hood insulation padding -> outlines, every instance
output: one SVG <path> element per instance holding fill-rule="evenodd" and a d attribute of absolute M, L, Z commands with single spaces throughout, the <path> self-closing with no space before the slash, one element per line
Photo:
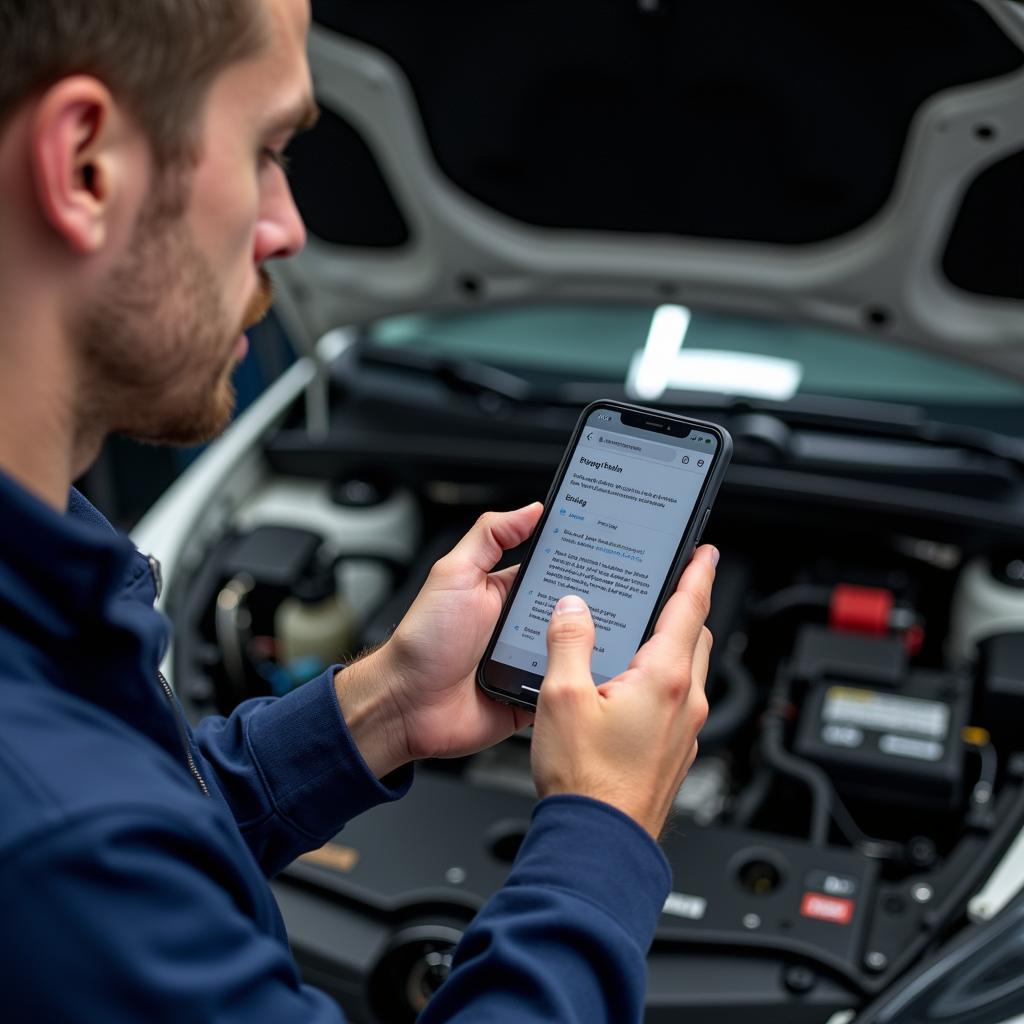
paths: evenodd
<path fill-rule="evenodd" d="M 924 99 L 945 88 L 1010 73 L 1021 66 L 1022 54 L 973 0 L 879 0 L 839 5 L 812 0 L 738 0 L 716 3 L 681 0 L 448 0 L 440 5 L 411 0 L 313 0 L 314 17 L 321 25 L 384 51 L 402 67 L 411 83 L 434 157 L 445 174 L 466 193 L 510 217 L 536 226 L 794 244 L 826 240 L 862 224 L 878 212 L 891 192 L 911 120 Z M 404 243 L 408 231 L 364 142 L 338 117 L 326 117 L 321 127 L 297 144 L 292 183 L 312 232 L 338 244 L 392 246 Z"/>

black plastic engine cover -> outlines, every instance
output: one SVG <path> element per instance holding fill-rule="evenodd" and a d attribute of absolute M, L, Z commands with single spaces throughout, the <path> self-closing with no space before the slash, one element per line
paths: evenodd
<path fill-rule="evenodd" d="M 780 1014 L 759 1018 L 791 1022 L 826 1020 L 830 1012 L 856 1003 L 866 936 L 874 900 L 876 868 L 872 861 L 848 850 L 812 847 L 804 842 L 735 829 L 697 826 L 678 818 L 662 844 L 677 879 L 662 916 L 651 956 L 650 1020 L 670 1020 L 669 1009 L 722 1006 L 777 1008 Z M 410 926 L 432 921 L 445 928 L 468 920 L 504 882 L 535 803 L 525 796 L 470 786 L 454 778 L 422 769 L 411 793 L 400 803 L 379 807 L 357 819 L 327 847 L 296 862 L 276 886 L 297 958 L 312 980 L 328 987 L 349 1008 L 366 1005 L 363 987 L 384 957 L 391 937 Z M 737 985 L 750 996 L 736 1002 Z M 347 940 L 350 931 L 359 938 L 354 945 Z"/>

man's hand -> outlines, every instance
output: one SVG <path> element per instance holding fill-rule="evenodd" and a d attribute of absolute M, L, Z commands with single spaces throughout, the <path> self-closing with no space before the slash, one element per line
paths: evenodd
<path fill-rule="evenodd" d="M 430 757 L 456 757 L 491 746 L 531 722 L 529 713 L 503 706 L 485 696 L 475 682 L 475 673 L 518 568 L 492 572 L 504 552 L 519 545 L 531 535 L 543 510 L 539 502 L 513 512 L 484 514 L 450 554 L 438 561 L 406 616 L 386 645 L 337 674 L 335 683 L 343 716 L 365 760 L 379 778 L 409 761 Z"/>
<path fill-rule="evenodd" d="M 580 597 L 564 597 L 557 605 L 548 630 L 549 666 L 541 689 L 532 743 L 533 774 L 540 796 L 571 793 L 596 798 L 624 811 L 657 839 L 674 798 L 697 753 L 696 735 L 706 719 L 708 707 L 704 689 L 712 638 L 705 624 L 719 552 L 707 544 L 699 549 L 661 615 L 651 639 L 641 647 L 624 673 L 595 688 L 590 668 L 595 632 L 588 608 Z"/>

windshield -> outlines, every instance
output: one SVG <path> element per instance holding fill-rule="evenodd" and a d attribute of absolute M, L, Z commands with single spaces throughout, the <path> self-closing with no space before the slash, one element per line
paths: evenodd
<path fill-rule="evenodd" d="M 885 341 L 831 329 L 715 313 L 683 310 L 685 317 L 677 316 L 676 337 L 660 338 L 660 366 L 661 390 L 668 386 L 784 400 L 796 393 L 915 403 L 926 407 L 1019 408 L 1024 398 L 1024 386 L 986 369 Z M 638 368 L 659 342 L 652 327 L 661 312 L 681 306 L 595 305 L 521 306 L 450 313 L 408 315 L 381 320 L 369 329 L 370 340 L 385 347 L 415 347 L 417 351 L 459 360 L 473 360 L 515 371 L 558 375 L 574 381 L 636 381 Z M 658 379 L 652 391 L 638 390 L 638 397 L 658 398 Z M 771 377 L 774 393 L 759 391 Z"/>

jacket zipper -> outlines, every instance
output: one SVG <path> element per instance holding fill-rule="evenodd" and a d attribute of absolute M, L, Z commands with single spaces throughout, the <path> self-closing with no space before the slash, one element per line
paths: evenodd
<path fill-rule="evenodd" d="M 177 730 L 182 744 L 188 768 L 198 787 L 205 796 L 210 797 L 210 791 L 195 762 L 190 746 L 184 724 L 180 707 L 174 696 L 171 686 L 163 673 L 158 670 L 157 674 L 162 690 L 174 717 Z M 163 583 L 162 572 L 159 561 L 152 555 L 147 555 L 147 559 L 155 588 L 157 600 L 161 595 Z"/>
<path fill-rule="evenodd" d="M 186 731 L 182 719 L 181 711 L 168 681 L 162 672 L 158 671 L 157 675 L 166 698 L 171 708 L 182 745 L 189 770 L 202 793 L 206 796 L 210 797 L 210 791 L 196 764 L 190 748 Z"/>

